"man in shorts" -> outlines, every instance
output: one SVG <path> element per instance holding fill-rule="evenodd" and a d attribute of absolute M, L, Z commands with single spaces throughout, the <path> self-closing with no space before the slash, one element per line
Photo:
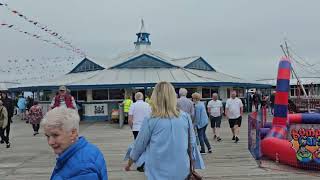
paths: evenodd
<path fill-rule="evenodd" d="M 220 137 L 220 128 L 222 116 L 223 110 L 223 106 L 221 101 L 219 100 L 218 99 L 218 95 L 217 93 L 213 93 L 212 96 L 212 100 L 208 102 L 208 103 L 207 107 L 211 123 L 211 129 L 212 127 L 214 138 L 213 136 L 214 141 L 216 139 L 219 143 L 222 139 Z"/>
<path fill-rule="evenodd" d="M 229 120 L 229 124 L 233 135 L 232 140 L 236 140 L 235 141 L 236 144 L 239 140 L 239 133 L 241 125 L 243 112 L 243 105 L 242 101 L 238 98 L 236 96 L 236 91 L 232 91 L 231 94 L 231 98 L 229 98 L 226 102 L 226 116 L 227 116 Z"/>

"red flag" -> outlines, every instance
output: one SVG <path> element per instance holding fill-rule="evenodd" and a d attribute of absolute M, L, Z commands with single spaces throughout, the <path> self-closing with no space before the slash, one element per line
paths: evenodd
<path fill-rule="evenodd" d="M 3 26 L 8 25 L 5 23 L 0 24 Z"/>

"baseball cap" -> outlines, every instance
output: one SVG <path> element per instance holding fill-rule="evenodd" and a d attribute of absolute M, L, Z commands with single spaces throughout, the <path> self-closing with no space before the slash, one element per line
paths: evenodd
<path fill-rule="evenodd" d="M 66 91 L 68 89 L 64 86 L 60 86 L 59 89 L 59 91 Z"/>

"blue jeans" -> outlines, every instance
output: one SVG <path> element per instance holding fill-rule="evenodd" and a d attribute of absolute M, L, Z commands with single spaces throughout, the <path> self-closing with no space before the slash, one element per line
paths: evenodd
<path fill-rule="evenodd" d="M 205 145 L 204 145 L 205 143 L 209 151 L 211 148 L 210 144 L 208 140 L 205 132 L 206 132 L 207 125 L 205 126 L 204 127 L 199 129 L 197 128 L 198 135 L 200 143 L 201 148 L 201 152 L 205 152 Z"/>

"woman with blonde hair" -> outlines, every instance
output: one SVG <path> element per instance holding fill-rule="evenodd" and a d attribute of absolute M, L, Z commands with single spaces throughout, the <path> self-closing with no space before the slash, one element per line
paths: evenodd
<path fill-rule="evenodd" d="M 176 180 L 182 180 L 186 179 L 190 172 L 190 159 L 188 153 L 189 135 L 190 133 L 190 141 L 192 153 L 192 161 L 194 164 L 195 168 L 204 168 L 204 164 L 201 156 L 196 146 L 196 141 L 190 116 L 184 112 L 180 112 L 177 108 L 177 100 L 175 91 L 172 85 L 167 82 L 159 82 L 155 87 L 151 96 L 152 104 L 152 113 L 150 118 L 144 120 L 141 128 L 130 155 L 130 160 L 125 170 L 130 170 L 130 162 L 136 162 L 144 152 L 145 154 L 145 174 L 148 180 L 157 180 L 161 179 Z"/>
<path fill-rule="evenodd" d="M 206 130 L 208 123 L 208 118 L 206 110 L 204 103 L 200 101 L 201 99 L 201 95 L 198 93 L 193 93 L 192 96 L 192 98 L 195 104 L 195 126 L 197 129 L 198 136 L 199 138 L 201 148 L 200 152 L 201 154 L 205 154 L 205 145 L 203 144 L 206 144 L 209 153 L 213 153 L 212 152 L 211 146 L 206 135 Z"/>

